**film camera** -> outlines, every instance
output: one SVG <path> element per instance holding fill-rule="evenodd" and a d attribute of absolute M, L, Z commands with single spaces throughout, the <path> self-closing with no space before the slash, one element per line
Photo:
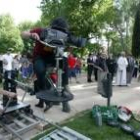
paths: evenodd
<path fill-rule="evenodd" d="M 41 42 L 42 41 L 43 41 L 51 45 L 58 47 L 60 46 L 64 48 L 68 46 L 70 44 L 71 44 L 77 47 L 81 47 L 85 46 L 86 42 L 86 39 L 81 37 L 76 37 L 72 35 L 69 33 L 63 32 L 59 30 L 50 28 L 45 28 L 47 29 L 43 29 L 40 35 Z"/>

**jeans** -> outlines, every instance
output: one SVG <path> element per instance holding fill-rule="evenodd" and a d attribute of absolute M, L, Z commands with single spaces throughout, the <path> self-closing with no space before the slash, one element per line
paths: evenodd
<path fill-rule="evenodd" d="M 47 67 L 54 67 L 56 66 L 55 57 L 56 56 L 51 55 L 53 56 L 41 57 L 37 57 L 34 61 L 34 71 L 37 77 L 38 81 L 38 86 L 40 90 L 42 90 L 46 89 L 46 78 L 45 76 Z M 63 70 L 64 71 L 62 75 L 62 86 L 64 86 L 68 85 L 68 67 L 67 58 L 63 57 L 63 59 L 60 63 L 60 66 Z"/>
<path fill-rule="evenodd" d="M 56 56 L 49 56 L 45 58 L 39 57 L 37 57 L 34 61 L 34 71 L 37 77 L 37 82 L 36 80 L 37 84 L 36 82 L 37 87 L 34 88 L 37 88 L 35 92 L 39 92 L 41 90 L 45 90 L 47 87 L 47 83 L 45 75 L 46 75 L 46 71 L 47 67 L 51 66 L 55 67 L 56 66 L 55 57 Z M 64 88 L 67 84 L 68 86 L 68 67 L 67 58 L 64 57 L 62 61 L 60 62 L 60 66 L 63 70 L 64 71 L 62 75 L 62 85 Z M 44 102 L 44 100 L 43 99 L 39 99 L 39 103 L 37 103 L 43 106 Z M 45 104 L 47 105 L 50 103 L 46 101 L 45 100 Z"/>

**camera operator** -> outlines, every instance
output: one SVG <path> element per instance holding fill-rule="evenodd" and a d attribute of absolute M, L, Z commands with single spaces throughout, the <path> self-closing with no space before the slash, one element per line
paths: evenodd
<path fill-rule="evenodd" d="M 56 62 L 55 57 L 54 49 L 49 47 L 47 47 L 42 44 L 38 41 L 36 40 L 41 40 L 41 34 L 44 29 L 48 29 L 46 28 L 37 28 L 29 31 L 25 31 L 21 33 L 22 37 L 36 39 L 35 44 L 33 52 L 33 57 L 34 71 L 37 77 L 37 81 L 38 81 L 37 85 L 38 85 L 40 91 L 43 90 L 45 90 L 47 88 L 46 85 L 46 81 L 45 76 L 46 72 L 46 68 L 48 65 L 51 66 L 55 67 Z M 66 21 L 62 18 L 57 18 L 53 20 L 49 28 L 58 30 L 62 32 L 67 33 L 68 31 L 68 26 Z M 65 57 L 63 57 L 63 62 L 64 66 L 63 71 L 64 71 L 62 75 L 62 85 L 64 88 L 68 93 L 70 92 L 68 88 L 68 69 L 67 58 Z M 44 101 L 41 99 L 39 99 L 39 103 L 35 105 L 38 107 L 43 108 Z M 51 103 L 47 101 L 47 103 L 45 100 L 46 107 L 44 111 L 45 111 L 50 108 L 51 104 Z M 69 112 L 70 110 L 62 108 L 64 112 Z M 69 103 L 67 102 L 66 102 L 67 104 Z"/>

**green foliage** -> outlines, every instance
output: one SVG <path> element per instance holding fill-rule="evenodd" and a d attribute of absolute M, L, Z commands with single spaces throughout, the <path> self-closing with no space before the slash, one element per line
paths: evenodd
<path fill-rule="evenodd" d="M 74 35 L 86 37 L 88 38 L 89 36 L 99 38 L 102 34 L 102 28 L 103 30 L 106 23 L 111 23 L 114 17 L 113 10 L 114 12 L 113 5 L 113 0 L 67 0 L 42 0 L 40 8 L 42 12 L 42 16 L 41 21 L 42 21 L 44 25 L 49 25 L 50 21 L 55 18 L 60 16 L 65 18 L 68 22 L 70 27 L 70 30 Z M 81 50 L 82 54 L 88 53 L 90 51 L 91 47 L 93 51 L 97 49 L 98 51 L 97 42 L 96 45 L 90 45 L 88 44 L 85 49 Z M 93 48 L 92 47 L 95 47 L 95 49 Z"/>
<path fill-rule="evenodd" d="M 34 23 L 30 21 L 25 21 L 19 24 L 18 27 L 21 33 L 23 31 L 28 31 L 34 28 L 44 27 L 41 21 L 40 20 L 38 21 L 35 23 Z M 29 53 L 33 51 L 33 45 L 34 41 L 30 39 L 22 38 L 24 46 L 23 50 L 21 51 L 24 53 L 30 52 Z"/>
<path fill-rule="evenodd" d="M 118 5 L 114 7 L 114 1 L 112 0 L 59 0 L 42 0 L 42 2 L 40 8 L 42 11 L 42 16 L 41 20 L 44 24 L 45 25 L 49 25 L 50 21 L 56 17 L 60 16 L 65 18 L 68 22 L 69 23 L 71 32 L 78 36 L 88 37 L 90 36 L 94 38 L 98 38 L 100 41 L 102 36 L 105 36 L 108 42 L 111 42 L 111 46 L 113 46 L 113 51 L 117 54 L 119 51 L 124 50 L 130 51 L 131 43 L 131 36 L 132 20 L 133 16 L 136 11 L 136 7 L 138 2 L 138 0 L 124 0 L 118 1 Z M 81 50 L 83 54 L 87 53 L 92 50 L 97 51 L 100 49 L 96 46 L 98 44 L 98 40 L 96 44 L 96 45 L 90 45 L 88 44 L 85 49 Z M 108 31 L 108 28 L 112 29 L 110 30 L 112 31 Z M 118 48 L 114 49 L 114 46 Z M 104 30 L 106 30 L 105 32 L 104 34 Z M 77 53 L 79 53 L 78 50 Z M 94 47 L 96 48 L 91 48 Z"/>
<path fill-rule="evenodd" d="M 138 24 L 139 21 L 137 9 L 140 0 L 120 0 L 116 3 L 112 0 L 42 0 L 40 7 L 42 14 L 41 19 L 35 23 L 29 22 L 31 21 L 26 21 L 21 23 L 16 27 L 12 18 L 10 15 L 0 15 L 0 31 L 1 53 L 5 53 L 8 47 L 12 48 L 14 52 L 23 51 L 27 52 L 32 50 L 32 46 L 33 44 L 32 40 L 26 39 L 22 40 L 20 36 L 20 32 L 31 29 L 35 27 L 44 27 L 49 26 L 51 20 L 57 17 L 64 17 L 68 21 L 70 30 L 74 35 L 78 36 L 82 36 L 88 38 L 95 38 L 96 42 L 95 44 L 88 43 L 86 47 L 80 50 L 75 48 L 74 51 L 79 57 L 85 55 L 91 51 L 96 51 L 96 52 L 100 50 L 101 45 L 105 45 L 98 42 L 102 42 L 102 37 L 105 37 L 110 45 L 109 51 L 113 52 L 117 54 L 122 50 L 130 52 L 131 44 L 132 42 L 132 53 L 136 56 L 138 56 L 137 52 L 139 52 L 137 49 L 139 45 L 139 28 Z M 133 30 L 132 29 L 136 12 L 137 12 L 137 16 L 135 22 Z M 133 32 L 133 42 L 131 36 Z"/>
<path fill-rule="evenodd" d="M 111 7 L 112 3 L 112 0 L 107 0 L 103 1 L 97 0 L 69 0 L 71 1 L 65 0 L 42 0 L 41 9 L 43 14 L 42 15 L 42 21 L 44 21 L 46 22 L 46 26 L 53 18 L 60 16 L 65 17 L 68 21 L 70 25 L 70 28 L 72 32 L 77 35 L 81 35 L 87 38 L 90 33 L 94 33 L 98 31 L 98 26 L 100 26 L 103 20 L 101 20 L 104 16 L 104 12 L 108 10 L 107 9 Z"/>
<path fill-rule="evenodd" d="M 132 43 L 132 54 L 136 57 L 140 56 L 140 4 L 139 4 L 137 12 L 135 17 L 135 21 L 133 30 Z"/>
<path fill-rule="evenodd" d="M 116 19 L 118 19 L 119 19 L 117 23 L 115 19 L 115 22 L 113 22 L 118 24 L 113 24 L 116 26 L 114 26 L 116 30 L 116 32 L 117 30 L 120 36 L 120 39 L 123 50 L 128 51 L 126 52 L 131 52 L 131 47 L 132 37 L 131 39 L 132 33 L 133 19 L 136 17 L 134 16 L 137 10 L 137 5 L 138 7 L 139 0 L 120 0 L 122 1 L 118 1 L 118 5 L 116 7 L 118 14 L 116 15 Z M 135 53 L 133 52 L 132 52 L 133 54 Z"/>
<path fill-rule="evenodd" d="M 33 41 L 31 39 L 23 38 L 22 38 L 24 46 L 23 51 L 22 49 L 22 53 L 26 53 L 32 51 L 33 45 Z M 21 33 L 23 31 L 28 31 L 34 27 L 34 23 L 33 23 L 29 21 L 25 21 L 21 23 L 18 25 L 18 27 Z"/>
<path fill-rule="evenodd" d="M 20 30 L 21 31 L 29 30 L 30 29 L 34 27 L 34 23 L 29 21 L 23 21 L 25 22 L 21 22 L 18 26 L 18 27 Z"/>
<path fill-rule="evenodd" d="M 9 47 L 10 48 L 14 51 L 12 52 L 17 52 L 22 50 L 23 48 L 23 44 L 22 40 L 20 36 L 20 32 L 18 28 L 16 28 L 16 26 L 14 24 L 12 17 L 9 15 L 0 15 L 0 40 L 1 44 L 0 49 L 1 47 L 1 51 L 0 53 L 5 53 Z"/>

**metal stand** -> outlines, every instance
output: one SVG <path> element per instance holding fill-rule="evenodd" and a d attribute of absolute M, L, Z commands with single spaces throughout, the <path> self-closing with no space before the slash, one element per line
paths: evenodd
<path fill-rule="evenodd" d="M 57 47 L 56 60 L 57 73 L 58 77 L 57 86 L 57 90 L 60 94 L 58 95 L 62 96 L 62 93 L 65 97 L 65 91 L 63 91 L 64 87 L 62 87 L 62 74 L 63 72 L 61 67 L 60 69 L 60 62 L 62 59 L 62 54 L 61 54 L 63 50 L 62 49 L 61 47 Z M 68 102 L 62 102 L 62 111 L 65 112 L 70 112 L 71 108 L 70 110 L 70 106 Z"/>
<path fill-rule="evenodd" d="M 3 88 L 4 90 L 16 93 L 16 85 L 13 81 L 15 78 L 14 71 L 5 71 L 4 75 L 4 79 Z M 17 98 L 15 97 L 9 104 L 9 106 L 12 106 L 17 105 Z M 6 105 L 9 100 L 9 98 L 6 98 L 8 97 L 3 95 L 3 106 L 7 106 Z"/>
<path fill-rule="evenodd" d="M 62 102 L 62 111 L 65 112 L 70 112 L 71 110 L 70 106 L 68 102 Z"/>
<path fill-rule="evenodd" d="M 70 111 L 70 107 L 68 101 L 73 99 L 73 95 L 70 93 L 64 90 L 66 89 L 62 86 L 62 82 L 63 66 L 60 66 L 60 63 L 63 59 L 63 52 L 64 54 L 63 49 L 64 49 L 63 42 L 61 42 L 61 45 L 56 45 L 54 46 L 42 41 L 38 41 L 48 47 L 54 48 L 55 50 L 56 63 L 57 73 L 57 80 L 56 85 L 55 87 L 52 81 L 48 75 L 47 78 L 47 79 L 50 84 L 52 88 L 48 90 L 38 92 L 37 94 L 36 92 L 36 97 L 40 99 L 43 99 L 44 101 L 55 102 L 62 102 L 62 105 L 63 109 L 61 109 L 65 112 L 69 112 Z"/>
<path fill-rule="evenodd" d="M 7 96 L 8 100 L 5 106 L 2 106 L 0 102 L 0 126 L 8 132 L 13 134 L 13 135 L 17 137 L 21 140 L 24 140 L 21 136 L 20 134 L 24 133 L 32 129 L 37 125 L 38 125 L 40 121 L 39 121 L 34 118 L 30 117 L 30 113 L 31 114 L 34 112 L 31 109 L 29 104 L 21 103 L 23 102 L 17 102 L 19 103 L 13 106 L 10 106 L 10 104 L 12 101 L 16 96 L 16 94 L 4 90 L 0 92 L 0 94 L 4 94 L 2 95 Z M 5 135 L 0 134 L 2 137 L 3 135 L 3 139 L 5 139 Z"/>
<path fill-rule="evenodd" d="M 58 92 L 61 93 L 63 89 L 62 84 L 62 74 L 63 72 L 61 68 L 60 67 L 60 62 L 62 59 L 62 53 L 61 55 L 62 51 L 62 48 L 61 47 L 57 47 L 56 50 L 56 66 L 57 70 L 58 80 L 56 86 Z M 60 94 L 60 96 L 61 96 L 61 95 Z"/>
<path fill-rule="evenodd" d="M 63 72 L 61 68 L 60 67 L 60 60 L 64 59 L 61 57 L 63 57 L 64 49 L 64 45 L 63 41 L 59 40 L 61 41 L 58 41 L 58 44 L 60 43 L 62 45 L 55 45 L 56 46 L 47 43 L 43 41 L 39 40 L 38 39 L 39 42 L 47 47 L 54 48 L 55 49 L 56 63 L 57 72 L 58 80 L 56 86 L 57 91 L 61 93 L 63 89 L 62 84 L 62 74 Z"/>
<path fill-rule="evenodd" d="M 108 97 L 107 100 L 107 106 L 110 107 L 110 97 Z"/>
<path fill-rule="evenodd" d="M 38 41 L 48 47 L 54 48 L 56 52 L 55 51 L 56 61 L 57 75 L 57 79 L 56 88 L 53 83 L 51 79 L 50 80 L 48 75 L 47 79 L 51 85 L 53 89 L 49 90 L 43 91 L 36 93 L 36 97 L 40 99 L 44 99 L 42 100 L 49 102 L 47 101 L 52 102 L 62 102 L 62 107 L 63 107 L 62 111 L 66 112 L 70 112 L 70 106 L 68 102 L 68 101 L 73 99 L 73 95 L 67 91 L 65 91 L 64 87 L 62 85 L 62 77 L 63 71 L 61 66 L 60 65 L 60 60 L 61 62 L 63 58 L 64 48 L 65 45 L 64 44 L 60 39 L 60 42 L 56 45 L 54 46 L 47 43 L 43 41 L 40 40 Z M 62 45 L 57 45 L 60 43 Z"/>
<path fill-rule="evenodd" d="M 112 78 L 111 74 L 108 74 L 107 78 L 108 76 L 108 84 L 109 88 L 108 86 L 109 90 L 108 88 L 107 101 L 107 106 L 110 107 L 111 98 L 112 94 Z"/>
<path fill-rule="evenodd" d="M 30 104 L 23 103 L 23 101 L 26 95 L 27 91 L 33 90 L 29 86 L 18 81 L 14 80 L 14 77 L 11 72 L 7 72 L 6 74 L 5 72 L 4 83 L 4 90 L 0 91 L 0 95 L 1 93 L 3 96 L 3 103 L 0 102 L 0 127 L 1 125 L 3 129 L 17 137 L 21 140 L 24 140 L 21 136 L 20 134 L 28 131 L 35 127 L 35 126 L 40 122 L 34 119 L 29 116 L 28 116 L 32 111 L 30 108 Z M 24 94 L 21 102 L 19 101 L 17 102 L 16 90 L 16 86 L 18 83 L 18 86 L 25 90 L 25 94 Z M 3 138 L 4 140 L 6 136 L 7 135 L 1 134 L 0 134 Z M 27 123 L 27 124 L 25 123 L 26 121 Z M 25 113 L 28 113 L 28 115 L 27 114 Z"/>
<path fill-rule="evenodd" d="M 103 93 L 105 93 L 101 95 L 106 98 L 107 98 L 107 104 L 108 108 L 110 105 L 110 101 L 112 94 L 112 78 L 110 73 L 109 72 L 106 76 L 106 77 L 107 78 L 103 79 L 102 83 L 103 81 L 102 85 L 103 83 Z"/>

